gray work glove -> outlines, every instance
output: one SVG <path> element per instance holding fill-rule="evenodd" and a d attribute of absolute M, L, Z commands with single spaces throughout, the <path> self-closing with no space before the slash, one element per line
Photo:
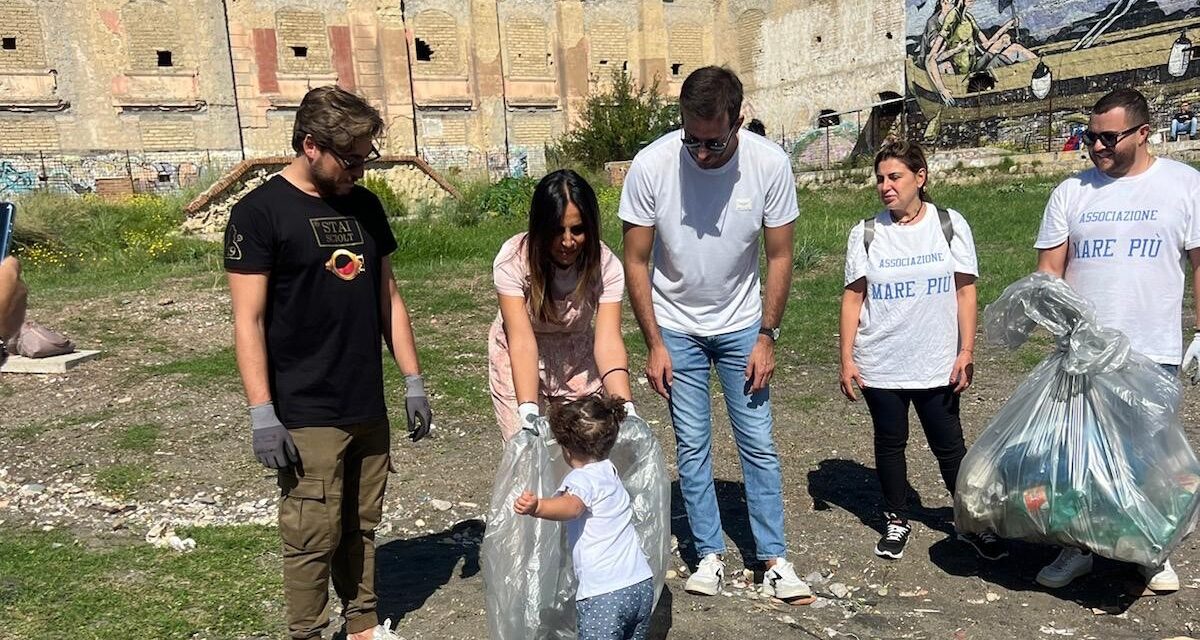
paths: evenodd
<path fill-rule="evenodd" d="M 281 469 L 298 464 L 300 460 L 298 450 L 289 431 L 279 420 L 272 401 L 250 407 L 253 449 L 257 460 L 269 469 Z"/>
<path fill-rule="evenodd" d="M 430 405 L 424 387 L 422 375 L 405 375 L 406 388 L 405 403 L 407 419 L 407 425 L 410 439 L 415 442 L 425 437 L 430 433 L 432 426 L 432 414 Z"/>

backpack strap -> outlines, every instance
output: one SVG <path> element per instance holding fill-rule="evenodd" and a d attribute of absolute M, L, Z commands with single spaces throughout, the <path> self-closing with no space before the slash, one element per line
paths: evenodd
<path fill-rule="evenodd" d="M 951 245 L 954 235 L 952 220 L 949 214 L 948 210 L 940 208 L 931 202 L 930 205 L 934 208 L 938 215 L 941 229 L 948 245 Z M 873 216 L 864 220 L 863 238 L 864 252 L 869 251 L 869 247 L 874 238 L 876 218 Z"/>
<path fill-rule="evenodd" d="M 948 245 L 951 245 L 954 236 L 954 232 L 951 219 L 948 210 L 940 208 L 932 203 L 929 204 L 934 207 L 938 214 L 942 231 Z"/>

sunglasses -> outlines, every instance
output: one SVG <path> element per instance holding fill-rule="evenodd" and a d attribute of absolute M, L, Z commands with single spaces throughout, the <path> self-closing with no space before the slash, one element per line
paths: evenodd
<path fill-rule="evenodd" d="M 1102 132 L 1095 132 L 1090 130 L 1085 130 L 1081 136 L 1083 143 L 1089 147 L 1093 146 L 1096 141 L 1100 141 L 1104 147 L 1110 149 L 1115 148 L 1120 141 L 1146 124 L 1147 123 L 1143 123 L 1120 132 L 1114 132 L 1110 131 Z"/>
<path fill-rule="evenodd" d="M 740 127 L 735 125 L 723 141 L 714 139 L 705 141 L 700 141 L 684 135 L 682 139 L 683 146 L 693 153 L 699 150 L 701 146 L 714 153 L 720 154 L 725 151 L 734 132 Z"/>
<path fill-rule="evenodd" d="M 357 157 L 346 157 L 331 148 L 327 149 L 334 157 L 342 168 L 347 171 L 351 171 L 360 168 L 367 164 L 380 159 L 381 155 L 373 144 L 367 156 L 361 158 Z"/>

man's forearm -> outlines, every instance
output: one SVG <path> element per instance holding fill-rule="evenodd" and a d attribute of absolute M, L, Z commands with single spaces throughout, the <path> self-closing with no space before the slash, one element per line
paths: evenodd
<path fill-rule="evenodd" d="M 402 298 L 398 294 L 392 296 L 390 304 L 390 313 L 385 316 L 390 326 L 385 328 L 386 341 L 401 372 L 405 375 L 416 375 L 420 373 L 419 362 L 416 349 L 415 338 L 407 308 Z"/>
<path fill-rule="evenodd" d="M 235 320 L 234 327 L 236 360 L 249 406 L 261 405 L 272 400 L 270 393 L 268 373 L 268 362 L 264 329 L 261 323 L 248 320 Z"/>
<path fill-rule="evenodd" d="M 663 345 L 660 329 L 657 324 L 655 313 L 653 307 L 648 265 L 630 265 L 630 272 L 637 274 L 627 278 L 627 286 L 631 306 L 644 338 L 647 347 L 652 349 Z"/>
<path fill-rule="evenodd" d="M 779 328 L 789 295 L 792 273 L 792 255 L 768 258 L 766 285 L 762 322 L 762 326 Z"/>

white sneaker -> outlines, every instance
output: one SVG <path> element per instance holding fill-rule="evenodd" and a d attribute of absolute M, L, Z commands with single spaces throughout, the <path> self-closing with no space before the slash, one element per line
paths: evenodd
<path fill-rule="evenodd" d="M 685 592 L 701 595 L 717 595 L 721 589 L 725 567 L 724 563 L 716 553 L 710 553 L 701 560 L 696 570 L 688 579 L 685 584 Z"/>
<path fill-rule="evenodd" d="M 1065 547 L 1054 561 L 1039 571 L 1035 580 L 1040 584 L 1050 588 L 1057 588 L 1064 587 L 1076 578 L 1091 573 L 1093 566 L 1093 555 L 1074 547 Z"/>
<path fill-rule="evenodd" d="M 1139 566 L 1139 570 L 1146 579 L 1147 583 L 1147 588 L 1156 592 L 1172 592 L 1180 590 L 1180 582 L 1178 576 L 1171 566 L 1169 561 L 1165 561 L 1162 565 L 1155 567 Z"/>
<path fill-rule="evenodd" d="M 796 575 L 793 564 L 780 557 L 764 574 L 763 582 L 760 591 L 763 595 L 775 597 L 782 600 L 788 600 L 812 595 L 810 587 Z"/>

